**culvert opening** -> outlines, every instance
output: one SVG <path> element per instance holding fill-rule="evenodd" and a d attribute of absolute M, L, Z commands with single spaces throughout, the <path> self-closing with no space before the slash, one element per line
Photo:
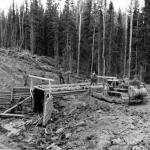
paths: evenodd
<path fill-rule="evenodd" d="M 37 89 L 35 88 L 33 93 L 34 103 L 34 109 L 33 107 L 34 111 L 34 112 L 41 113 L 43 113 L 44 99 L 44 91 L 43 91 L 39 89 Z"/>

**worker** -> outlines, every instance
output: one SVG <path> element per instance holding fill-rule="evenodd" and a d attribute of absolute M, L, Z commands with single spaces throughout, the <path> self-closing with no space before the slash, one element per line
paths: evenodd
<path fill-rule="evenodd" d="M 46 74 L 45 70 L 43 69 L 41 73 L 40 74 L 41 77 L 44 78 L 45 78 Z M 44 80 L 43 81 L 42 79 L 41 84 L 44 84 Z"/>
<path fill-rule="evenodd" d="M 71 72 L 69 71 L 66 72 L 67 76 L 67 84 L 71 83 L 70 82 L 70 76 Z"/>
<path fill-rule="evenodd" d="M 24 85 L 25 87 L 28 86 L 28 75 L 26 71 L 24 71 L 23 77 L 24 81 Z"/>
<path fill-rule="evenodd" d="M 96 74 L 94 73 L 96 72 L 92 73 L 91 78 L 91 84 L 89 85 L 93 85 L 97 84 L 98 79 Z"/>
<path fill-rule="evenodd" d="M 63 75 L 63 71 L 62 68 L 61 68 L 58 73 L 59 78 L 60 82 L 60 84 L 64 84 L 65 83 Z"/>

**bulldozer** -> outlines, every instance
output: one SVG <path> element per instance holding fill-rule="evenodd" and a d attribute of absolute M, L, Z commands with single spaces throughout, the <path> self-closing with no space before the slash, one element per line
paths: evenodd
<path fill-rule="evenodd" d="M 118 103 L 135 104 L 136 102 L 136 104 L 145 102 L 145 98 L 147 94 L 147 90 L 145 84 L 142 82 L 136 79 L 131 80 L 127 79 L 108 78 L 107 78 L 105 78 L 103 89 L 104 89 L 103 92 L 99 93 L 97 92 L 93 92 L 92 95 L 94 97 L 102 99 L 109 102 Z"/>

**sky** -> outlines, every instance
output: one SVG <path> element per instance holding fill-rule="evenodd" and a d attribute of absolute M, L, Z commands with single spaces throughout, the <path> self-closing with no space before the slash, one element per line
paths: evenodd
<path fill-rule="evenodd" d="M 119 8 L 123 11 L 127 10 L 125 9 L 128 8 L 129 4 L 131 0 L 110 0 L 113 1 L 115 10 L 118 10 Z M 7 11 L 9 8 L 9 7 L 13 0 L 0 0 L 0 9 L 5 10 L 7 13 Z M 25 1 L 23 0 L 15 0 L 15 2 L 18 6 L 19 5 Z M 144 4 L 144 0 L 139 0 L 140 4 L 140 6 L 143 6 Z M 46 6 L 46 0 L 41 0 L 44 6 Z M 61 0 L 63 1 L 65 0 Z"/>

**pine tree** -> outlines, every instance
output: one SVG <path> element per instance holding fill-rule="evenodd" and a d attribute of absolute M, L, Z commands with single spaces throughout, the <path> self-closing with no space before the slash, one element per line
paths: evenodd
<path fill-rule="evenodd" d="M 31 3 L 30 10 L 31 8 L 30 13 L 31 22 L 30 35 L 30 44 L 31 52 L 34 54 L 42 54 L 44 50 L 43 48 L 44 36 L 44 11 L 40 1 L 38 2 L 37 0 L 33 0 Z"/>
<path fill-rule="evenodd" d="M 23 48 L 26 49 L 30 50 L 30 30 L 31 32 L 30 27 L 31 27 L 30 24 L 30 15 L 28 3 L 28 0 L 25 0 L 25 3 L 24 10 L 25 8 L 24 13 L 24 27 L 23 25 L 24 31 L 24 39 Z"/>
<path fill-rule="evenodd" d="M 114 17 L 115 17 L 113 4 L 114 3 L 110 2 L 108 11 L 107 18 L 108 18 L 107 21 L 108 22 L 106 28 L 107 26 L 107 31 L 106 33 L 108 38 L 105 40 L 107 40 L 109 44 L 108 43 L 108 48 L 107 52 L 108 50 L 108 55 L 106 55 L 106 59 L 107 63 L 106 64 L 107 70 L 107 74 L 110 75 L 111 75 L 111 67 L 112 55 L 113 43 L 114 29 Z"/>
<path fill-rule="evenodd" d="M 81 53 L 81 62 L 87 67 L 84 67 L 88 69 L 84 70 L 88 72 L 90 68 L 91 64 L 90 66 L 91 62 L 89 61 L 91 61 L 91 57 L 88 56 L 91 56 L 91 51 L 92 39 L 93 35 L 92 37 L 91 19 L 92 5 L 92 0 L 87 0 L 84 5 L 83 17 L 82 30 L 82 34 L 81 43 L 82 41 L 81 50 L 82 50 Z"/>
<path fill-rule="evenodd" d="M 150 64 L 149 66 L 150 62 L 150 50 L 149 52 L 150 46 L 150 41 L 149 43 L 150 39 L 150 2 L 149 0 L 145 0 L 144 15 L 144 28 L 143 32 L 144 32 L 143 40 L 144 44 L 143 47 L 144 51 L 143 49 L 144 53 L 142 66 L 146 69 L 144 70 L 148 72 L 149 70 L 150 72 Z"/>
<path fill-rule="evenodd" d="M 129 47 L 129 59 L 128 72 L 128 77 L 130 80 L 131 72 L 131 64 L 132 50 L 132 30 L 133 32 L 132 28 L 133 30 L 132 24 L 133 26 L 133 0 L 131 0 L 131 10 L 130 23 L 130 34 Z"/>
<path fill-rule="evenodd" d="M 105 40 L 106 36 L 105 34 L 106 32 L 106 21 L 105 23 L 106 19 L 106 0 L 103 0 L 103 50 L 102 54 L 103 66 L 103 75 L 104 77 L 106 72 L 106 68 L 105 64 L 106 66 L 105 61 L 105 42 L 106 38 Z"/>

